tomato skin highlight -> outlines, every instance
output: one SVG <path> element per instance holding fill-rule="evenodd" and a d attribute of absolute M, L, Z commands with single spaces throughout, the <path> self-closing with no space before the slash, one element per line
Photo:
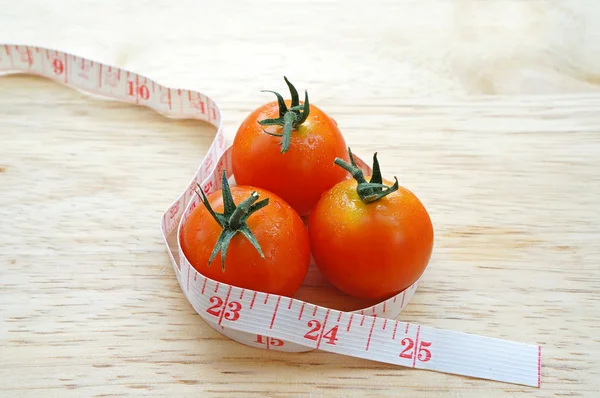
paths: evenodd
<path fill-rule="evenodd" d="M 285 201 L 267 190 L 246 186 L 231 186 L 231 192 L 236 205 L 256 191 L 262 199 L 269 198 L 269 204 L 248 217 L 247 224 L 261 246 L 265 259 L 261 258 L 260 254 L 244 235 L 237 233 L 231 240 L 225 259 L 225 271 L 221 266 L 221 251 L 217 254 L 209 267 L 208 263 L 211 253 L 223 229 L 214 219 L 202 203 L 198 204 L 189 217 L 182 225 L 180 231 L 180 242 L 183 253 L 196 271 L 214 280 L 242 288 L 246 288 L 268 293 L 292 297 L 302 283 L 307 272 L 310 260 L 310 249 L 307 230 L 301 218 Z M 208 195 L 208 199 L 215 212 L 222 212 L 224 207 L 220 190 Z"/>
<path fill-rule="evenodd" d="M 289 150 L 285 153 L 281 153 L 281 138 L 264 133 L 282 134 L 283 126 L 262 126 L 257 122 L 266 119 L 278 117 L 278 101 L 272 101 L 259 107 L 249 114 L 241 124 L 236 134 L 232 147 L 232 161 L 233 173 L 238 184 L 261 187 L 278 195 L 287 202 L 302 216 L 308 215 L 323 193 L 339 182 L 347 178 L 347 173 L 332 163 L 336 157 L 348 160 L 345 140 L 338 127 L 337 123 L 316 106 L 311 104 L 308 119 L 292 132 Z M 286 100 L 286 106 L 290 106 L 292 101 Z"/>
<path fill-rule="evenodd" d="M 433 248 L 434 231 L 430 217 L 424 206 L 414 194 L 404 187 L 372 203 L 366 204 L 360 198 L 356 190 L 358 181 L 346 180 L 339 183 L 322 196 L 309 217 L 309 235 L 313 257 L 323 276 L 339 290 L 353 297 L 372 300 L 384 300 L 403 291 L 416 281 L 423 273 L 430 259 Z M 391 185 L 390 181 L 384 183 Z"/>

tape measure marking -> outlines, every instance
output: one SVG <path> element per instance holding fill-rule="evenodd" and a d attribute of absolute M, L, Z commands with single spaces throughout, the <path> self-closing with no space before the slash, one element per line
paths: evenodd
<path fill-rule="evenodd" d="M 0 74 L 25 73 L 42 76 L 76 89 L 88 95 L 149 107 L 167 118 L 202 120 L 217 128 L 215 139 L 186 189 L 164 213 L 160 224 L 168 254 L 183 294 L 194 309 L 209 325 L 222 334 L 244 344 L 269 350 L 300 352 L 314 349 L 403 366 L 537 387 L 541 385 L 541 346 L 526 344 L 401 322 L 394 319 L 410 301 L 417 288 L 418 282 L 396 296 L 368 308 L 348 312 L 327 308 L 299 300 L 236 287 L 212 280 L 200 274 L 187 262 L 178 243 L 175 251 L 171 246 L 178 235 L 180 224 L 200 202 L 195 192 L 197 182 L 208 194 L 220 188 L 220 173 L 223 168 L 232 177 L 230 148 L 226 145 L 222 127 L 220 110 L 210 97 L 195 91 L 165 87 L 146 77 L 115 67 L 59 51 L 40 47 L 4 44 L 4 54 L 0 53 Z M 356 155 L 358 166 L 369 173 L 370 167 Z"/>

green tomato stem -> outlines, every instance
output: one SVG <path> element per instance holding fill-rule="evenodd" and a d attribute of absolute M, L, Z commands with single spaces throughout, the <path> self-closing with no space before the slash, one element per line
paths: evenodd
<path fill-rule="evenodd" d="M 279 118 L 265 119 L 258 122 L 261 126 L 269 126 L 278 125 L 283 126 L 283 132 L 281 135 L 264 131 L 266 133 L 273 136 L 282 137 L 281 146 L 281 154 L 286 153 L 289 149 L 292 133 L 299 126 L 306 121 L 310 112 L 310 106 L 307 91 L 305 91 L 305 101 L 300 106 L 298 92 L 295 88 L 284 75 L 284 79 L 289 89 L 291 97 L 291 107 L 288 109 L 282 96 L 277 92 L 269 90 L 261 90 L 264 92 L 270 92 L 276 95 L 278 102 Z"/>
<path fill-rule="evenodd" d="M 395 181 L 394 185 L 390 187 L 384 184 L 379 163 L 377 159 L 377 153 L 374 154 L 373 159 L 372 175 L 370 181 L 367 181 L 361 169 L 357 166 L 350 148 L 348 149 L 351 165 L 339 158 L 334 159 L 334 163 L 349 172 L 357 182 L 357 192 L 362 201 L 367 204 L 372 203 L 398 190 L 399 186 L 398 179 L 394 177 Z"/>
<path fill-rule="evenodd" d="M 225 272 L 225 261 L 227 252 L 231 239 L 239 232 L 245 236 L 255 248 L 263 259 L 265 258 L 259 243 L 247 224 L 246 221 L 252 214 L 269 204 L 269 198 L 256 202 L 259 198 L 259 194 L 255 191 L 247 198 L 238 205 L 235 204 L 230 189 L 225 170 L 222 171 L 222 196 L 224 205 L 224 209 L 223 213 L 216 213 L 212 208 L 207 197 L 199 184 L 197 184 L 200 193 L 196 192 L 199 196 L 203 204 L 211 215 L 223 229 L 211 253 L 208 263 L 209 267 L 217 254 L 221 251 L 221 261 L 222 271 Z"/>

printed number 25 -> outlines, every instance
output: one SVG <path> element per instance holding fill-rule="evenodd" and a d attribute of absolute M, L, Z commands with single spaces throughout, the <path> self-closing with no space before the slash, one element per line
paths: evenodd
<path fill-rule="evenodd" d="M 418 352 L 417 359 L 422 362 L 428 362 L 431 358 L 431 351 L 426 347 L 430 347 L 432 343 L 430 342 L 421 341 L 419 344 L 419 348 Z M 406 346 L 399 356 L 403 358 L 412 359 L 414 354 L 413 349 L 415 344 L 413 339 L 409 338 L 404 338 L 401 342 L 402 346 Z"/>
<path fill-rule="evenodd" d="M 240 316 L 239 312 L 242 308 L 241 303 L 233 301 L 228 303 L 228 309 L 224 314 L 224 318 L 230 321 L 236 321 Z M 206 312 L 217 317 L 220 317 L 223 310 L 223 300 L 218 296 L 212 296 L 209 303 L 214 304 L 206 310 Z"/>

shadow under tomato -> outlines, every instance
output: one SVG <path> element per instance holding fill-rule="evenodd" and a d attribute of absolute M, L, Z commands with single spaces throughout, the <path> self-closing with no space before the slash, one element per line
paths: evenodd
<path fill-rule="evenodd" d="M 354 311 L 370 307 L 380 302 L 376 300 L 367 300 L 352 297 L 342 292 L 325 279 L 314 262 L 312 258 L 307 274 L 303 283 L 297 292 L 294 298 L 325 307 L 337 310 L 346 311 Z"/>

